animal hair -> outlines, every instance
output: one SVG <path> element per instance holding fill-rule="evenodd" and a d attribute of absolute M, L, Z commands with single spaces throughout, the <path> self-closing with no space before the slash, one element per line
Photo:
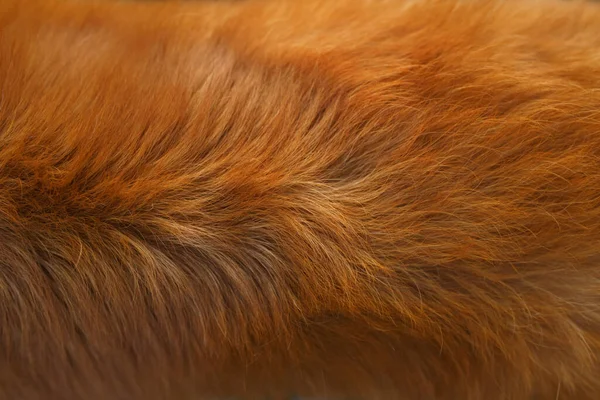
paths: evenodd
<path fill-rule="evenodd" d="M 231 2 L 149 3 L 52 0 L 1 0 L 0 5 L 0 400 L 116 400 L 281 399 L 293 394 L 333 399 L 404 400 L 591 400 L 600 398 L 600 11 L 598 4 L 568 1 L 354 0 L 252 0 Z"/>

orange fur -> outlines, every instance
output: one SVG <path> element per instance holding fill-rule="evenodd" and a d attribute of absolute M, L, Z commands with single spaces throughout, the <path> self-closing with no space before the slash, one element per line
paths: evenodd
<path fill-rule="evenodd" d="M 279 398 L 294 393 L 333 398 L 463 400 L 599 399 L 600 391 L 600 8 L 577 2 L 420 0 L 245 1 L 233 3 L 121 4 L 31 0 L 1 0 L 0 13 L 0 399 L 180 400 L 235 396 L 240 399 Z"/>

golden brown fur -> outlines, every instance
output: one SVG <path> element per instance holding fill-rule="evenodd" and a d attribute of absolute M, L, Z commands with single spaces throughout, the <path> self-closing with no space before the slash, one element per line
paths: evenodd
<path fill-rule="evenodd" d="M 0 11 L 0 400 L 202 399 L 236 395 L 239 399 L 278 398 L 292 394 L 391 400 L 579 400 L 600 398 L 600 9 L 595 5 L 569 2 L 424 0 L 262 1 L 180 4 L 95 4 L 65 1 L 1 0 Z"/>

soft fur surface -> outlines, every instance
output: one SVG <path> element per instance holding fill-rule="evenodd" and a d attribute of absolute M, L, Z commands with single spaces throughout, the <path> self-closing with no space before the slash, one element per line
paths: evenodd
<path fill-rule="evenodd" d="M 600 398 L 600 11 L 597 5 L 574 2 L 421 0 L 259 1 L 171 4 L 98 3 L 45 0 L 1 0 L 0 11 L 0 398 L 15 400 L 186 400 L 233 396 L 240 399 L 279 398 L 291 394 L 376 400 L 579 400 Z"/>

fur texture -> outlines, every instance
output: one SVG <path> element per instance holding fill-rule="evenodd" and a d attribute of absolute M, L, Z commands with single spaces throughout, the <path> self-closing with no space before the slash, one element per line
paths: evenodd
<path fill-rule="evenodd" d="M 0 13 L 0 399 L 23 400 L 185 400 L 232 396 L 242 399 L 277 398 L 292 394 L 377 400 L 577 400 L 600 399 L 600 9 L 596 5 L 570 2 L 424 0 L 256 1 L 172 4 L 92 3 L 46 0 L 1 0 Z"/>

